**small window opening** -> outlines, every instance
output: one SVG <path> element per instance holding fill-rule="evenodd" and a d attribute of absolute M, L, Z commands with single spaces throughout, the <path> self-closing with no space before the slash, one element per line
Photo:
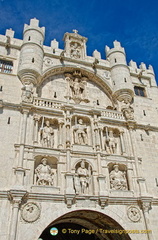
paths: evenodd
<path fill-rule="evenodd" d="M 29 35 L 28 41 L 32 40 L 31 39 L 31 37 Z"/>
<path fill-rule="evenodd" d="M 141 133 L 140 135 L 141 139 L 141 141 L 143 141 L 143 137 Z"/>
<path fill-rule="evenodd" d="M 8 117 L 8 121 L 7 124 L 10 124 L 10 117 Z"/>
<path fill-rule="evenodd" d="M 115 84 L 115 82 L 113 81 L 114 86 Z"/>
<path fill-rule="evenodd" d="M 0 86 L 0 90 L 2 93 L 3 87 L 3 86 Z"/>
<path fill-rule="evenodd" d="M 34 63 L 34 58 L 32 58 L 32 63 Z"/>
<path fill-rule="evenodd" d="M 55 49 L 53 49 L 53 54 L 55 54 Z"/>
<path fill-rule="evenodd" d="M 42 40 L 40 40 L 40 45 L 42 45 Z"/>
<path fill-rule="evenodd" d="M 124 82 L 127 82 L 127 80 L 128 79 L 124 78 Z"/>
<path fill-rule="evenodd" d="M 143 111 L 143 115 L 146 116 L 146 113 L 144 109 Z"/>
<path fill-rule="evenodd" d="M 116 64 L 117 60 L 117 59 L 115 58 L 114 60 Z"/>
<path fill-rule="evenodd" d="M 99 100 L 97 100 L 97 105 L 101 105 L 99 103 Z"/>
<path fill-rule="evenodd" d="M 134 91 L 137 96 L 146 97 L 145 89 L 142 87 L 135 86 L 134 89 Z"/>
<path fill-rule="evenodd" d="M 54 94 L 54 98 L 57 98 L 57 95 L 55 91 Z"/>

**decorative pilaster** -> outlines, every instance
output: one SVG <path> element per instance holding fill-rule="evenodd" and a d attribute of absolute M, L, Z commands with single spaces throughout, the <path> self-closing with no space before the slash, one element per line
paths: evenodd
<path fill-rule="evenodd" d="M 8 197 L 12 204 L 12 212 L 10 224 L 10 231 L 9 240 L 16 240 L 17 231 L 18 223 L 18 219 L 19 209 L 21 204 L 23 200 L 23 199 L 27 197 L 27 192 L 25 191 L 10 190 L 8 193 Z"/>
<path fill-rule="evenodd" d="M 122 155 L 126 154 L 125 153 L 125 148 L 123 134 L 124 134 L 124 130 L 123 129 L 120 131 L 120 135 L 121 149 Z"/>
<path fill-rule="evenodd" d="M 34 143 L 37 144 L 38 144 L 38 123 L 41 117 L 40 115 L 36 114 L 35 114 L 33 118 L 35 122 L 34 131 Z"/>
<path fill-rule="evenodd" d="M 59 140 L 58 144 L 58 148 L 62 148 L 63 146 L 62 140 L 63 138 L 63 126 L 64 122 L 63 119 L 59 119 L 59 134 L 58 138 Z"/>

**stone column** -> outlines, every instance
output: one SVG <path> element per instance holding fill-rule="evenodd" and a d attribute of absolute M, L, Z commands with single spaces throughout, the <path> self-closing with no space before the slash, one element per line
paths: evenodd
<path fill-rule="evenodd" d="M 18 166 L 15 170 L 16 176 L 16 181 L 15 185 L 23 185 L 24 183 L 24 179 L 25 169 L 23 167 L 24 150 L 24 148 L 26 137 L 27 120 L 28 115 L 29 111 L 28 109 L 23 109 L 23 117 L 21 131 L 20 142 L 19 157 L 18 162 Z"/>
<path fill-rule="evenodd" d="M 8 192 L 8 197 L 9 199 L 12 203 L 12 212 L 10 224 L 10 229 L 9 234 L 10 232 L 9 239 L 10 240 L 16 240 L 17 231 L 18 221 L 19 208 L 23 198 L 26 196 L 27 192 L 26 191 L 22 191 L 12 190 Z"/>
<path fill-rule="evenodd" d="M 63 135 L 63 125 L 64 123 L 63 119 L 59 119 L 59 128 L 58 141 L 58 148 L 62 148 L 63 146 L 63 141 L 62 143 Z"/>
<path fill-rule="evenodd" d="M 125 148 L 123 136 L 124 132 L 122 129 L 120 132 L 120 137 L 121 147 L 122 155 L 126 154 L 125 153 Z"/>
<path fill-rule="evenodd" d="M 128 162 L 127 169 L 127 179 L 128 177 L 129 190 L 132 191 L 133 189 L 133 172 L 132 163 Z"/>
<path fill-rule="evenodd" d="M 37 144 L 38 144 L 38 123 L 41 117 L 40 115 L 36 114 L 34 116 L 35 125 L 34 128 L 34 143 Z"/>
<path fill-rule="evenodd" d="M 100 132 L 100 136 L 101 148 L 103 152 L 105 149 L 105 145 L 103 137 L 103 128 L 101 127 L 99 127 Z"/>
<path fill-rule="evenodd" d="M 65 97 L 67 100 L 68 105 L 69 103 L 71 98 L 71 94 L 70 90 L 71 92 L 70 87 L 70 82 L 72 74 L 70 73 L 66 73 L 65 75 L 65 79 L 67 82 L 67 93 Z"/>
<path fill-rule="evenodd" d="M 66 111 L 66 144 L 67 160 L 67 167 L 66 171 L 69 172 L 70 172 L 71 167 L 70 154 L 70 150 L 71 142 L 70 138 L 71 132 L 70 133 L 71 122 L 70 109 L 69 109 L 67 110 Z"/>
<path fill-rule="evenodd" d="M 151 199 L 148 201 L 144 201 L 146 200 L 142 199 L 142 210 L 144 218 L 145 227 L 147 231 L 147 239 L 150 240 L 154 240 L 152 233 L 152 229 L 150 225 L 149 216 L 149 211 L 151 208 Z M 149 229 L 149 233 L 148 231 Z M 150 231 L 151 229 L 151 233 Z"/>

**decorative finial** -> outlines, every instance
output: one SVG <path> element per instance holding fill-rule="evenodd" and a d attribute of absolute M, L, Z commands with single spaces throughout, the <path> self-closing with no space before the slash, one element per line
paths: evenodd
<path fill-rule="evenodd" d="M 78 32 L 78 30 L 74 29 L 76 30 L 72 30 L 76 35 Z"/>

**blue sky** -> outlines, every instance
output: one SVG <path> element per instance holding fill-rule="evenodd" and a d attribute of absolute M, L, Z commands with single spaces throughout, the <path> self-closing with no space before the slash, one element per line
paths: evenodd
<path fill-rule="evenodd" d="M 77 29 L 81 35 L 88 37 L 87 48 L 88 55 L 92 55 L 92 52 L 96 49 L 101 52 L 103 58 L 105 58 L 105 44 L 112 48 L 113 41 L 116 40 L 120 41 L 126 52 L 128 63 L 131 59 L 137 62 L 138 66 L 142 62 L 153 65 L 158 78 L 157 56 L 158 46 L 158 2 L 152 0 L 148 1 L 134 0 L 90 0 L 92 1 L 86 0 L 31 0 L 0 0 L 0 34 L 5 34 L 5 29 L 12 28 L 15 32 L 15 37 L 22 39 L 23 27 L 24 23 L 29 23 L 30 19 L 35 17 L 40 20 L 40 26 L 45 26 L 46 30 L 45 45 L 50 45 L 50 41 L 55 38 L 60 42 L 60 48 L 63 48 L 63 36 L 65 32 L 72 32 L 72 29 Z"/>

